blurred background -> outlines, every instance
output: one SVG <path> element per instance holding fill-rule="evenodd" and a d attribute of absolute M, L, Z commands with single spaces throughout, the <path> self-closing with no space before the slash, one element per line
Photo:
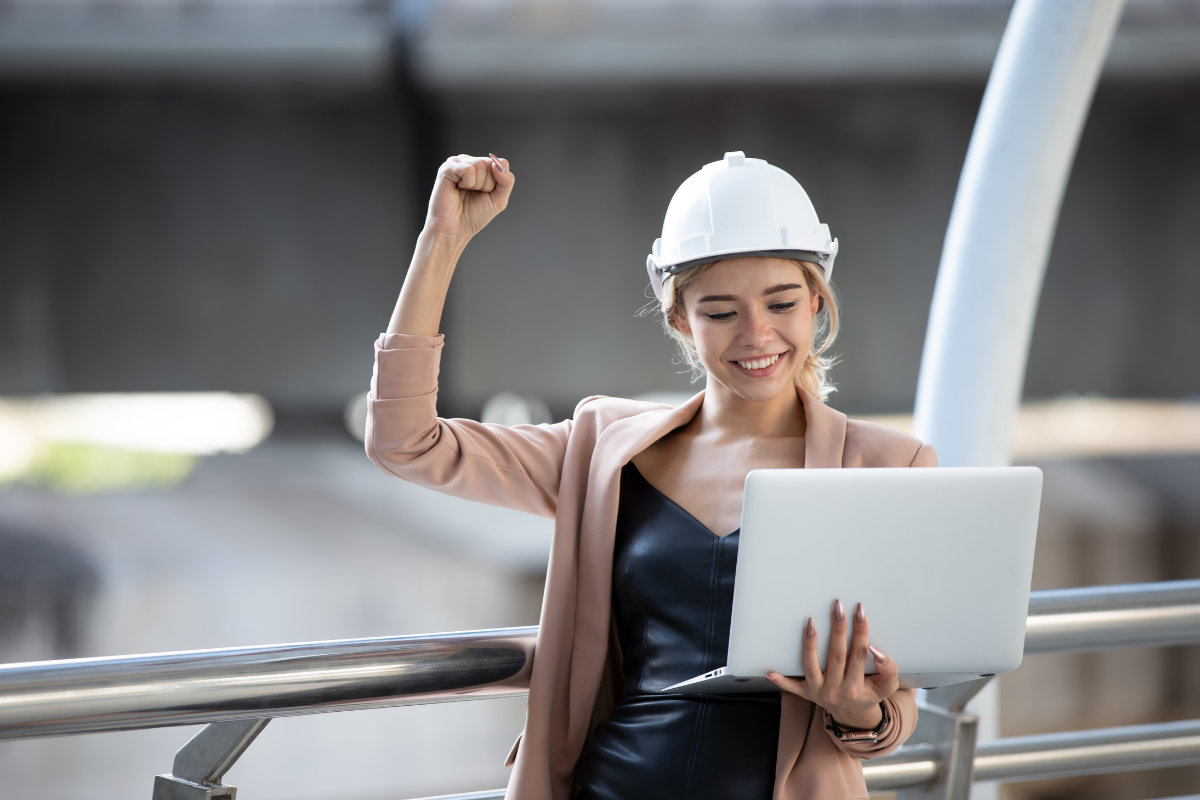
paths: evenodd
<path fill-rule="evenodd" d="M 793 173 L 841 243 L 836 284 L 844 302 L 834 407 L 901 427 L 909 423 L 933 282 L 961 166 L 1010 3 L 993 0 L 0 0 L 0 662 L 536 624 L 551 523 L 434 495 L 377 473 L 359 442 L 375 339 L 386 324 L 414 244 L 437 165 L 449 154 L 496 152 L 520 178 L 510 209 L 471 243 L 450 291 L 440 412 L 506 423 L 563 419 L 588 394 L 682 398 L 696 390 L 652 317 L 636 316 L 649 299 L 644 260 L 675 187 L 703 164 L 738 149 Z M 1034 589 L 1200 577 L 1200 1 L 1129 0 L 1078 151 L 1037 317 L 1014 453 L 1046 472 Z M 277 720 L 226 778 L 256 800 L 379 800 L 494 788 L 508 780 L 502 761 L 523 723 L 524 700 L 510 699 Z M 1200 717 L 1200 648 L 1031 657 L 1001 682 L 1003 735 Z M 118 798 L 147 793 L 191 728 L 0 743 L 4 796 Z M 1008 785 L 1006 798 L 1147 798 L 1200 792 L 1198 767 Z"/>

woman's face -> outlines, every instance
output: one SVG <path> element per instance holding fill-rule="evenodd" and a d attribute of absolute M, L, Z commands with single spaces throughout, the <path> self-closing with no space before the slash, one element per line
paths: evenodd
<path fill-rule="evenodd" d="M 819 296 L 806 282 L 803 269 L 793 261 L 778 258 L 742 257 L 716 262 L 684 290 L 682 308 L 676 308 L 674 323 L 680 331 L 691 335 L 708 375 L 734 394 L 751 402 L 764 402 L 785 391 L 794 392 L 794 380 L 812 347 L 812 322 L 819 306 Z"/>

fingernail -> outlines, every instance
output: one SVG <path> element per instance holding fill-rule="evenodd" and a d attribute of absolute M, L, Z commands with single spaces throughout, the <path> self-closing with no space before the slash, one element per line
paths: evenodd
<path fill-rule="evenodd" d="M 837 623 L 843 623 L 846 618 L 843 605 L 840 599 L 836 599 L 834 607 L 834 618 Z"/>
<path fill-rule="evenodd" d="M 887 663 L 888 657 L 872 645 L 868 645 L 868 649 L 872 654 L 877 664 L 881 665 Z"/>
<path fill-rule="evenodd" d="M 862 624 L 866 622 L 866 618 L 865 611 L 863 607 L 862 603 L 858 603 L 856 608 L 855 617 L 857 623 Z"/>
<path fill-rule="evenodd" d="M 805 630 L 805 637 L 808 639 L 814 639 L 816 636 L 816 632 L 815 625 L 811 616 L 808 619 Z"/>

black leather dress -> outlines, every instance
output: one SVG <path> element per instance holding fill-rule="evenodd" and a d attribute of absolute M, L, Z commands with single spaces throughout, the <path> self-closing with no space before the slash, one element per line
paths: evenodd
<path fill-rule="evenodd" d="M 623 657 L 624 686 L 611 718 L 599 724 L 586 746 L 576 770 L 577 800 L 769 800 L 773 790 L 780 717 L 780 694 L 707 695 L 687 696 L 660 694 L 660 689 L 726 665 L 739 532 L 718 538 L 693 516 L 651 486 L 631 463 L 622 472 L 614 560 L 614 610 Z"/>

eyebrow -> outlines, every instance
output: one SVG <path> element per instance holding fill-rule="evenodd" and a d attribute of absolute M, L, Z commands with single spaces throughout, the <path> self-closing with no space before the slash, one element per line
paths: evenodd
<path fill-rule="evenodd" d="M 806 288 L 800 284 L 790 283 L 788 284 L 781 284 L 770 287 L 761 294 L 765 297 L 774 294 L 789 290 L 800 289 Z M 709 295 L 700 298 L 696 303 L 713 302 L 732 302 L 740 299 L 734 295 Z"/>
<path fill-rule="evenodd" d="M 804 289 L 805 287 L 800 284 L 791 283 L 787 284 L 780 284 L 769 288 L 762 293 L 764 297 L 781 292 L 789 290 Z"/>

